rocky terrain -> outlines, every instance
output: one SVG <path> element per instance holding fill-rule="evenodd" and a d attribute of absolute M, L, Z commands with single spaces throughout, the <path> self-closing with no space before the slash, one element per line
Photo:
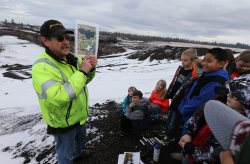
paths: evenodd
<path fill-rule="evenodd" d="M 164 129 L 167 122 L 167 113 L 161 114 L 158 122 L 150 125 L 145 131 L 139 132 L 131 132 L 131 134 L 123 137 L 118 135 L 119 129 L 120 131 L 118 115 L 122 105 L 113 101 L 108 101 L 103 104 L 96 104 L 90 108 L 90 117 L 97 117 L 93 120 L 89 120 L 87 124 L 87 128 L 95 127 L 96 131 L 97 132 L 89 134 L 86 141 L 85 149 L 91 150 L 91 156 L 84 160 L 78 160 L 73 163 L 78 164 L 116 164 L 118 159 L 118 155 L 127 152 L 136 152 L 134 146 L 137 141 L 143 137 L 148 138 L 157 137 L 160 139 L 162 138 L 157 134 Z M 15 157 L 23 157 L 26 159 L 23 164 L 29 163 L 31 158 L 35 158 L 38 163 L 42 161 L 45 164 L 49 164 L 53 161 L 51 161 L 56 154 L 54 146 L 48 147 L 40 152 L 39 154 L 35 154 L 32 150 L 28 148 L 32 141 L 26 145 L 22 145 L 22 143 L 18 143 L 15 147 L 7 147 L 2 150 L 4 152 L 10 151 L 15 148 L 17 151 L 13 154 L 18 154 L 19 151 L 23 152 Z M 170 153 L 175 152 L 180 152 L 181 150 L 177 143 L 181 135 L 181 129 L 178 130 L 176 137 L 177 137 L 175 141 L 166 146 L 161 148 L 160 159 L 159 164 L 163 164 L 167 163 L 172 164 L 177 164 L 182 162 L 175 160 L 170 157 Z M 23 130 L 32 126 L 42 120 L 42 116 L 40 115 L 32 116 L 30 115 L 23 119 L 16 126 L 19 130 Z M 145 164 L 149 164 L 153 163 L 153 152 L 141 157 L 141 159 Z M 45 129 L 41 132 L 46 133 Z M 46 134 L 44 141 L 48 136 Z M 98 113 L 94 112 L 98 110 Z"/>

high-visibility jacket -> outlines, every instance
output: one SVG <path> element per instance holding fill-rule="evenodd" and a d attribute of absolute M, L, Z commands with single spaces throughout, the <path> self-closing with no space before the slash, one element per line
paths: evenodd
<path fill-rule="evenodd" d="M 58 61 L 47 54 L 47 49 L 38 57 L 34 64 L 32 68 L 32 74 L 33 86 L 38 96 L 40 106 L 45 123 L 54 128 L 65 128 L 74 125 L 79 122 L 81 125 L 85 123 L 89 113 L 88 98 L 88 90 L 86 84 L 92 80 L 95 75 L 95 71 L 89 72 L 86 76 L 83 72 L 79 71 L 82 60 L 80 57 L 76 58 L 73 54 L 68 54 L 77 62 L 76 66 L 71 65 L 62 60 Z"/>

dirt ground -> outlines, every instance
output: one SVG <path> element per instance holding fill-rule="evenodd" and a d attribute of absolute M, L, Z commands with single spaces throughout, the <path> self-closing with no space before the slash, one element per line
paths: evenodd
<path fill-rule="evenodd" d="M 143 137 L 147 138 L 158 137 L 159 139 L 163 139 L 157 134 L 164 129 L 167 122 L 166 114 L 161 114 L 158 122 L 149 126 L 148 129 L 142 132 L 136 132 L 132 133 L 128 136 L 121 137 L 118 133 L 120 129 L 120 125 L 118 117 L 118 114 L 121 109 L 122 104 L 118 104 L 114 101 L 110 101 L 101 105 L 97 104 L 91 109 L 97 109 L 101 111 L 106 109 L 109 113 L 107 117 L 101 118 L 97 120 L 92 121 L 88 121 L 88 127 L 94 127 L 98 128 L 97 134 L 89 134 L 86 142 L 94 138 L 98 135 L 98 136 L 103 135 L 96 140 L 90 144 L 86 145 L 86 149 L 91 150 L 92 154 L 88 159 L 81 161 L 76 161 L 75 164 L 84 164 L 82 163 L 91 164 L 117 164 L 119 154 L 123 154 L 125 152 L 135 152 L 134 146 L 137 141 Z M 158 164 L 168 163 L 169 164 L 177 164 L 181 162 L 171 158 L 169 153 L 176 152 L 180 152 L 181 150 L 177 143 L 181 135 L 182 130 L 180 128 L 176 135 L 176 140 L 168 145 L 161 148 L 160 159 Z M 141 157 L 141 160 L 146 164 L 153 163 L 152 158 L 153 160 L 153 151 L 147 155 Z"/>
<path fill-rule="evenodd" d="M 118 117 L 118 114 L 122 108 L 122 103 L 117 103 L 114 101 L 110 100 L 103 104 L 96 104 L 92 107 L 90 109 L 89 119 L 86 124 L 88 129 L 95 130 L 95 133 L 92 132 L 88 134 L 85 144 L 84 149 L 90 150 L 91 154 L 89 158 L 82 160 L 74 161 L 74 164 L 117 164 L 119 154 L 123 154 L 125 152 L 136 152 L 134 147 L 139 140 L 143 137 L 147 138 L 158 137 L 159 139 L 163 139 L 158 134 L 164 129 L 167 122 L 167 113 L 160 114 L 159 121 L 154 124 L 151 124 L 145 131 L 141 132 L 131 132 L 130 135 L 122 137 L 118 133 L 120 130 L 120 121 Z M 31 159 L 35 159 L 39 164 L 49 164 L 54 163 L 55 158 L 56 154 L 55 147 L 55 141 L 52 145 L 48 145 L 45 149 L 38 150 L 34 150 L 30 149 L 30 145 L 36 141 L 30 141 L 30 143 L 23 145 L 20 143 L 13 147 L 6 147 L 0 151 L 6 152 L 10 151 L 13 153 L 12 149 L 15 149 L 14 153 L 15 157 L 25 157 L 23 164 L 30 164 Z M 158 164 L 181 164 L 181 162 L 171 158 L 170 154 L 174 152 L 180 152 L 181 150 L 177 143 L 180 139 L 182 130 L 180 128 L 176 135 L 176 140 L 168 145 L 161 148 L 159 160 Z M 26 118 L 22 118 L 21 123 L 16 126 L 20 126 L 19 130 L 24 130 L 29 127 L 33 126 L 42 120 L 41 114 L 31 116 L 27 116 Z M 141 156 L 141 160 L 146 164 L 153 164 L 153 151 L 148 154 L 144 156 Z M 44 135 L 42 142 L 49 137 L 46 133 L 46 128 L 38 132 Z M 11 133 L 11 129 L 5 133 Z"/>
<path fill-rule="evenodd" d="M 90 150 L 91 154 L 89 158 L 82 160 L 74 161 L 74 164 L 117 164 L 119 154 L 123 154 L 125 152 L 136 152 L 134 147 L 139 140 L 143 137 L 147 138 L 158 137 L 159 139 L 163 139 L 157 134 L 164 129 L 167 122 L 167 112 L 159 116 L 159 120 L 155 123 L 150 125 L 145 131 L 141 132 L 131 132 L 130 135 L 122 137 L 118 133 L 120 130 L 120 121 L 118 117 L 118 114 L 122 108 L 122 103 L 118 103 L 110 100 L 103 104 L 96 104 L 90 108 L 90 113 L 88 117 L 97 118 L 95 119 L 88 120 L 86 124 L 88 129 L 98 129 L 93 133 L 89 133 L 85 142 L 84 149 Z M 40 151 L 38 149 L 39 155 L 29 148 L 25 146 L 21 147 L 22 143 L 16 145 L 15 149 L 17 150 L 16 157 L 24 157 L 25 159 L 24 164 L 30 163 L 31 159 L 35 159 L 38 163 L 51 164 L 54 159 L 56 155 L 55 146 L 55 141 L 53 146 L 48 146 L 47 148 Z M 177 143 L 180 139 L 182 130 L 180 128 L 176 135 L 176 140 L 168 145 L 161 148 L 161 150 L 158 164 L 181 164 L 181 162 L 171 158 L 170 154 L 174 152 L 180 152 L 181 150 Z M 153 151 L 148 154 L 141 157 L 142 162 L 146 164 L 153 164 Z M 36 116 L 31 117 L 38 122 L 42 119 L 41 113 Z M 14 147 L 7 147 L 0 151 L 6 152 L 10 151 Z M 24 120 L 21 122 L 25 122 L 26 127 L 26 123 L 31 121 Z M 41 133 L 46 133 L 45 129 Z M 44 141 L 48 136 L 46 134 Z M 26 144 L 29 145 L 30 143 Z"/>

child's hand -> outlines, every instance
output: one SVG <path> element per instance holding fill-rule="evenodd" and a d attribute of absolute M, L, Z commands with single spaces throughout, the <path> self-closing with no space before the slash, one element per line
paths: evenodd
<path fill-rule="evenodd" d="M 182 135 L 182 139 L 181 137 L 179 144 L 180 143 L 182 148 L 184 148 L 185 143 L 187 142 L 191 142 L 192 140 L 191 136 L 190 136 L 186 134 L 183 136 Z"/>
<path fill-rule="evenodd" d="M 135 103 L 131 103 L 129 106 L 130 108 L 131 106 L 131 108 L 135 106 Z"/>

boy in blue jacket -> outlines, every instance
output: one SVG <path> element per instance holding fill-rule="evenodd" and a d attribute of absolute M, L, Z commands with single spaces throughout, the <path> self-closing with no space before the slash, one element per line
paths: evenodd
<path fill-rule="evenodd" d="M 209 50 L 208 50 L 207 54 L 206 54 L 202 64 L 203 66 L 203 73 L 194 84 L 185 94 L 185 96 L 178 108 L 178 110 L 181 114 L 183 117 L 184 122 L 185 120 L 183 131 L 183 136 L 186 132 L 186 124 L 187 122 L 198 108 L 201 105 L 208 100 L 216 96 L 214 92 L 214 87 L 217 86 L 223 86 L 225 82 L 229 80 L 229 76 L 227 72 L 223 68 L 224 65 L 227 59 L 227 55 L 226 51 L 220 48 L 214 48 Z"/>

